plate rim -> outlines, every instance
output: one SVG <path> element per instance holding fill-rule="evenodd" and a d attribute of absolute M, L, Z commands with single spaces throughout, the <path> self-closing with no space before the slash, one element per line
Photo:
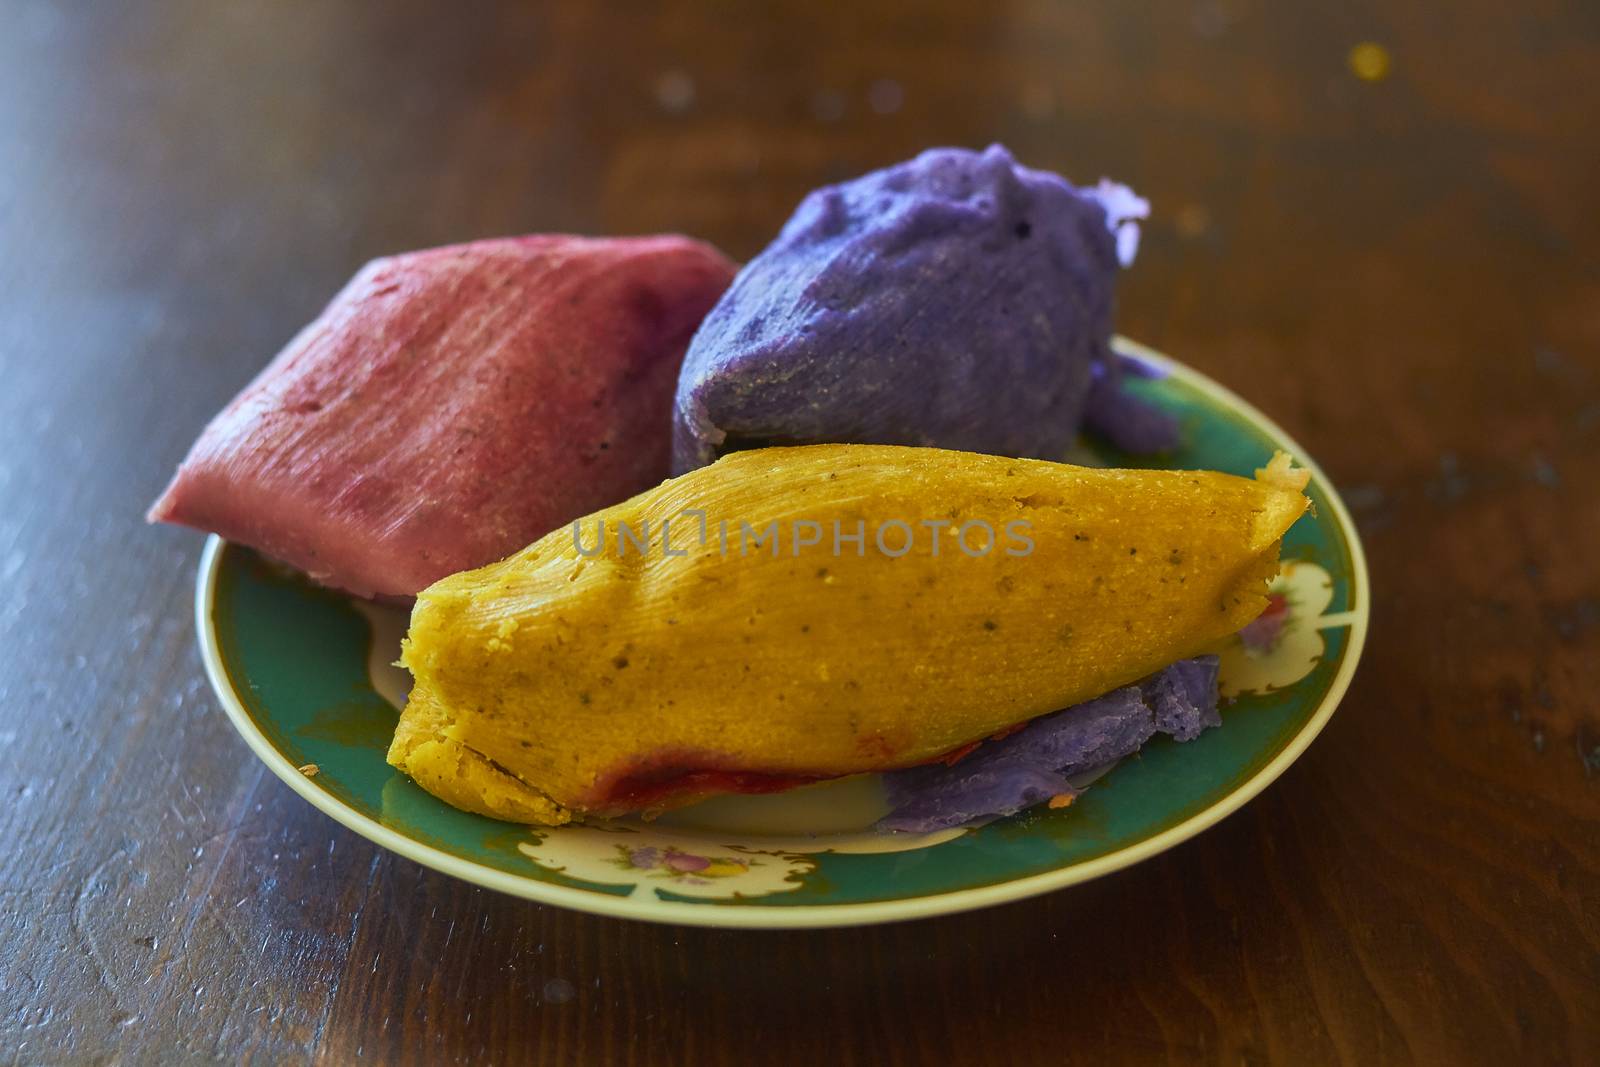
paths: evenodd
<path fill-rule="evenodd" d="M 559 885 L 490 868 L 405 835 L 357 811 L 317 785 L 272 744 L 239 698 L 224 662 L 211 611 L 225 541 L 216 534 L 208 535 L 199 562 L 195 599 L 195 626 L 205 673 L 231 723 L 258 759 L 312 806 L 356 834 L 407 859 L 472 884 L 536 902 L 614 918 L 707 927 L 759 929 L 827 928 L 897 922 L 967 911 L 1020 900 L 1081 883 L 1130 867 L 1195 837 L 1243 807 L 1286 771 L 1320 734 L 1346 694 L 1364 648 L 1370 615 L 1370 580 L 1360 535 L 1337 489 L 1303 447 L 1260 410 L 1206 374 L 1139 343 L 1116 334 L 1112 346 L 1122 354 L 1134 356 L 1216 398 L 1273 436 L 1312 474 L 1346 537 L 1352 571 L 1348 581 L 1350 622 L 1345 652 L 1328 690 L 1313 715 L 1277 755 L 1223 797 L 1179 823 L 1114 852 L 1052 870 L 990 885 L 895 900 L 842 904 L 787 905 L 779 907 L 720 906 L 716 900 L 690 904 L 634 894 L 619 896 Z"/>

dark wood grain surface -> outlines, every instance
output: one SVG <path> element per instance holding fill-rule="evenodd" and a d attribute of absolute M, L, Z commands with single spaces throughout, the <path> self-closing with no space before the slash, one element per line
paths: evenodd
<path fill-rule="evenodd" d="M 1193 4 L 706 5 L 301 3 L 59 5 L 15 0 L 0 13 L 0 1041 L 0 1057 L 21 1063 L 208 1062 L 1016 1064 L 1074 1062 L 1575 1063 L 1600 1061 L 1600 288 L 1600 20 L 1592 3 L 1320 4 L 1207 0 Z M 476 236 L 542 230 L 695 232 L 744 257 L 760 247 L 807 188 L 942 144 L 994 141 L 1081 180 L 1120 176 L 1154 199 L 1157 216 L 1123 291 L 1121 329 L 1205 369 L 1274 414 L 1347 491 L 1371 554 L 1376 609 L 1366 658 L 1343 708 L 1309 754 L 1248 808 L 1169 854 L 1095 883 L 983 913 L 856 931 L 762 934 L 651 927 L 572 914 L 478 890 L 384 853 L 317 814 L 262 769 L 227 724 L 202 679 L 189 612 L 198 537 L 142 525 L 141 514 L 203 422 L 370 256 Z M 1386 77 L 1358 78 L 1348 55 L 1363 40 L 1388 49 Z"/>

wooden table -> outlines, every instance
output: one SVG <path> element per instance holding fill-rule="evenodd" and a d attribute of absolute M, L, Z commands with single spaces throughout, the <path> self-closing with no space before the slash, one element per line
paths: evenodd
<path fill-rule="evenodd" d="M 869 5 L 686 6 L 370 3 L 61 5 L 20 0 L 0 39 L 0 824 L 0 1058 L 22 1063 L 391 1062 L 992 1064 L 1130 1061 L 1591 1063 L 1600 1061 L 1600 262 L 1600 25 L 1585 4 L 1456 3 L 1430 16 L 1396 5 L 954 3 L 878 12 Z M 997 141 L 1082 181 L 1115 174 L 1153 198 L 1158 214 L 1123 291 L 1121 329 L 1205 369 L 1274 414 L 1348 492 L 1370 552 L 1376 597 L 1371 643 L 1347 702 L 1309 754 L 1247 809 L 1169 854 L 1093 884 L 982 913 L 873 929 L 775 935 L 666 928 L 584 917 L 475 889 L 379 851 L 297 800 L 245 750 L 203 683 L 189 612 L 199 538 L 140 518 L 200 425 L 370 256 L 483 235 L 543 230 L 695 232 L 744 257 L 761 247 L 805 190 L 938 144 Z"/>

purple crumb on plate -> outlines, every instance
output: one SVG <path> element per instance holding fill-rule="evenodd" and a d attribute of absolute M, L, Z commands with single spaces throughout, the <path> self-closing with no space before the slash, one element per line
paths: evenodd
<path fill-rule="evenodd" d="M 1151 715 L 1137 688 L 1128 687 L 1035 721 L 1001 741 L 986 742 L 954 765 L 932 764 L 884 774 L 885 791 L 893 810 L 878 825 L 884 829 L 925 832 L 957 825 L 985 816 L 1008 815 L 1059 794 L 1076 793 L 1066 779 L 1071 772 L 1107 763 L 1136 750 L 1154 731 Z"/>
<path fill-rule="evenodd" d="M 1024 167 L 997 144 L 982 152 L 944 148 L 808 195 L 774 241 L 746 265 L 694 336 L 680 374 L 674 414 L 674 467 L 679 473 L 706 464 L 730 449 L 773 444 L 866 443 L 932 446 L 1011 456 L 1057 458 L 1066 451 L 1082 422 L 1097 370 L 1113 392 L 1122 372 L 1110 345 L 1115 279 L 1137 245 L 1137 221 L 1149 212 L 1145 201 L 1115 182 L 1080 188 L 1054 174 Z M 1141 425 L 1124 440 L 1168 442 L 1148 412 L 1138 406 L 1125 408 Z M 1095 404 L 1101 426 L 1123 409 L 1104 395 Z"/>
<path fill-rule="evenodd" d="M 1164 368 L 1141 357 L 1118 352 L 1118 366 L 1124 375 L 1140 379 L 1157 381 L 1163 380 L 1169 376 L 1169 372 Z"/>
<path fill-rule="evenodd" d="M 920 789 L 902 785 L 898 795 L 907 797 L 876 825 L 879 829 L 908 832 L 925 833 L 960 825 L 989 816 L 1007 815 L 1048 800 L 1055 795 L 1077 793 L 1060 774 L 1031 765 L 1020 765 L 966 769 L 958 776 L 943 776 L 936 782 L 926 780 Z M 912 773 L 902 771 L 884 777 L 889 778 Z"/>
<path fill-rule="evenodd" d="M 1219 659 L 1215 655 L 1179 661 L 1141 684 L 1146 702 L 1153 712 L 1155 728 L 1179 741 L 1187 741 L 1199 736 L 1205 729 L 1222 724 L 1217 704 Z"/>
<path fill-rule="evenodd" d="M 1184 741 L 1221 722 L 1217 707 L 1217 658 L 1210 656 L 1177 662 L 1142 682 L 1040 718 L 1001 740 L 986 742 L 952 766 L 935 763 L 887 773 L 882 777 L 891 812 L 878 822 L 879 829 L 926 833 L 986 818 L 1013 814 L 1057 795 L 1076 795 L 1079 791 L 1068 782 L 1069 777 L 1131 755 L 1159 730 Z"/>
<path fill-rule="evenodd" d="M 1108 369 L 1112 364 L 1096 365 L 1085 405 L 1084 420 L 1086 428 L 1100 435 L 1122 451 L 1137 455 L 1145 455 L 1174 450 L 1181 442 L 1180 425 L 1174 416 L 1127 390 L 1118 371 L 1128 364 L 1120 363 L 1117 370 Z M 1140 377 L 1148 376 L 1142 371 L 1148 364 L 1139 364 L 1140 370 L 1133 373 Z"/>

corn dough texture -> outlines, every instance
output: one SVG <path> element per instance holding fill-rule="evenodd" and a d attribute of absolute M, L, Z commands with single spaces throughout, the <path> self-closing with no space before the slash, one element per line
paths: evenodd
<path fill-rule="evenodd" d="M 514 821 L 558 824 L 577 815 L 611 815 L 691 801 L 729 786 L 698 772 L 814 778 L 916 765 L 1005 728 L 1127 685 L 1232 633 L 1261 612 L 1282 535 L 1308 504 L 1297 488 L 1211 472 L 1104 470 L 935 449 L 853 445 L 819 445 L 738 452 L 585 519 L 552 533 L 503 562 L 445 578 L 418 597 L 402 658 L 416 680 L 388 758 L 439 797 L 461 808 Z M 953 528 L 980 519 L 998 531 L 993 550 L 972 558 L 952 542 Z M 873 531 L 894 518 L 913 527 L 911 549 L 896 557 L 878 551 Z M 757 531 L 778 521 L 777 552 L 736 537 L 740 521 Z M 1024 555 L 1004 530 L 1012 520 L 1026 520 L 1033 551 Z M 795 547 L 793 520 L 817 523 L 822 542 Z M 652 538 L 647 552 L 613 536 L 619 521 Z M 835 521 L 846 535 L 864 523 L 866 545 L 831 544 Z M 948 520 L 937 556 L 925 520 Z M 893 551 L 906 540 L 896 527 L 884 539 Z M 706 516 L 706 541 L 700 540 L 693 508 Z M 661 525 L 669 518 L 672 552 L 664 552 Z M 655 789 L 647 805 L 637 799 L 641 781 Z M 607 529 L 603 554 L 594 553 L 600 523 Z M 725 519 L 731 530 L 726 553 L 718 531 Z M 967 541 L 976 550 L 985 540 L 975 527 Z"/>

